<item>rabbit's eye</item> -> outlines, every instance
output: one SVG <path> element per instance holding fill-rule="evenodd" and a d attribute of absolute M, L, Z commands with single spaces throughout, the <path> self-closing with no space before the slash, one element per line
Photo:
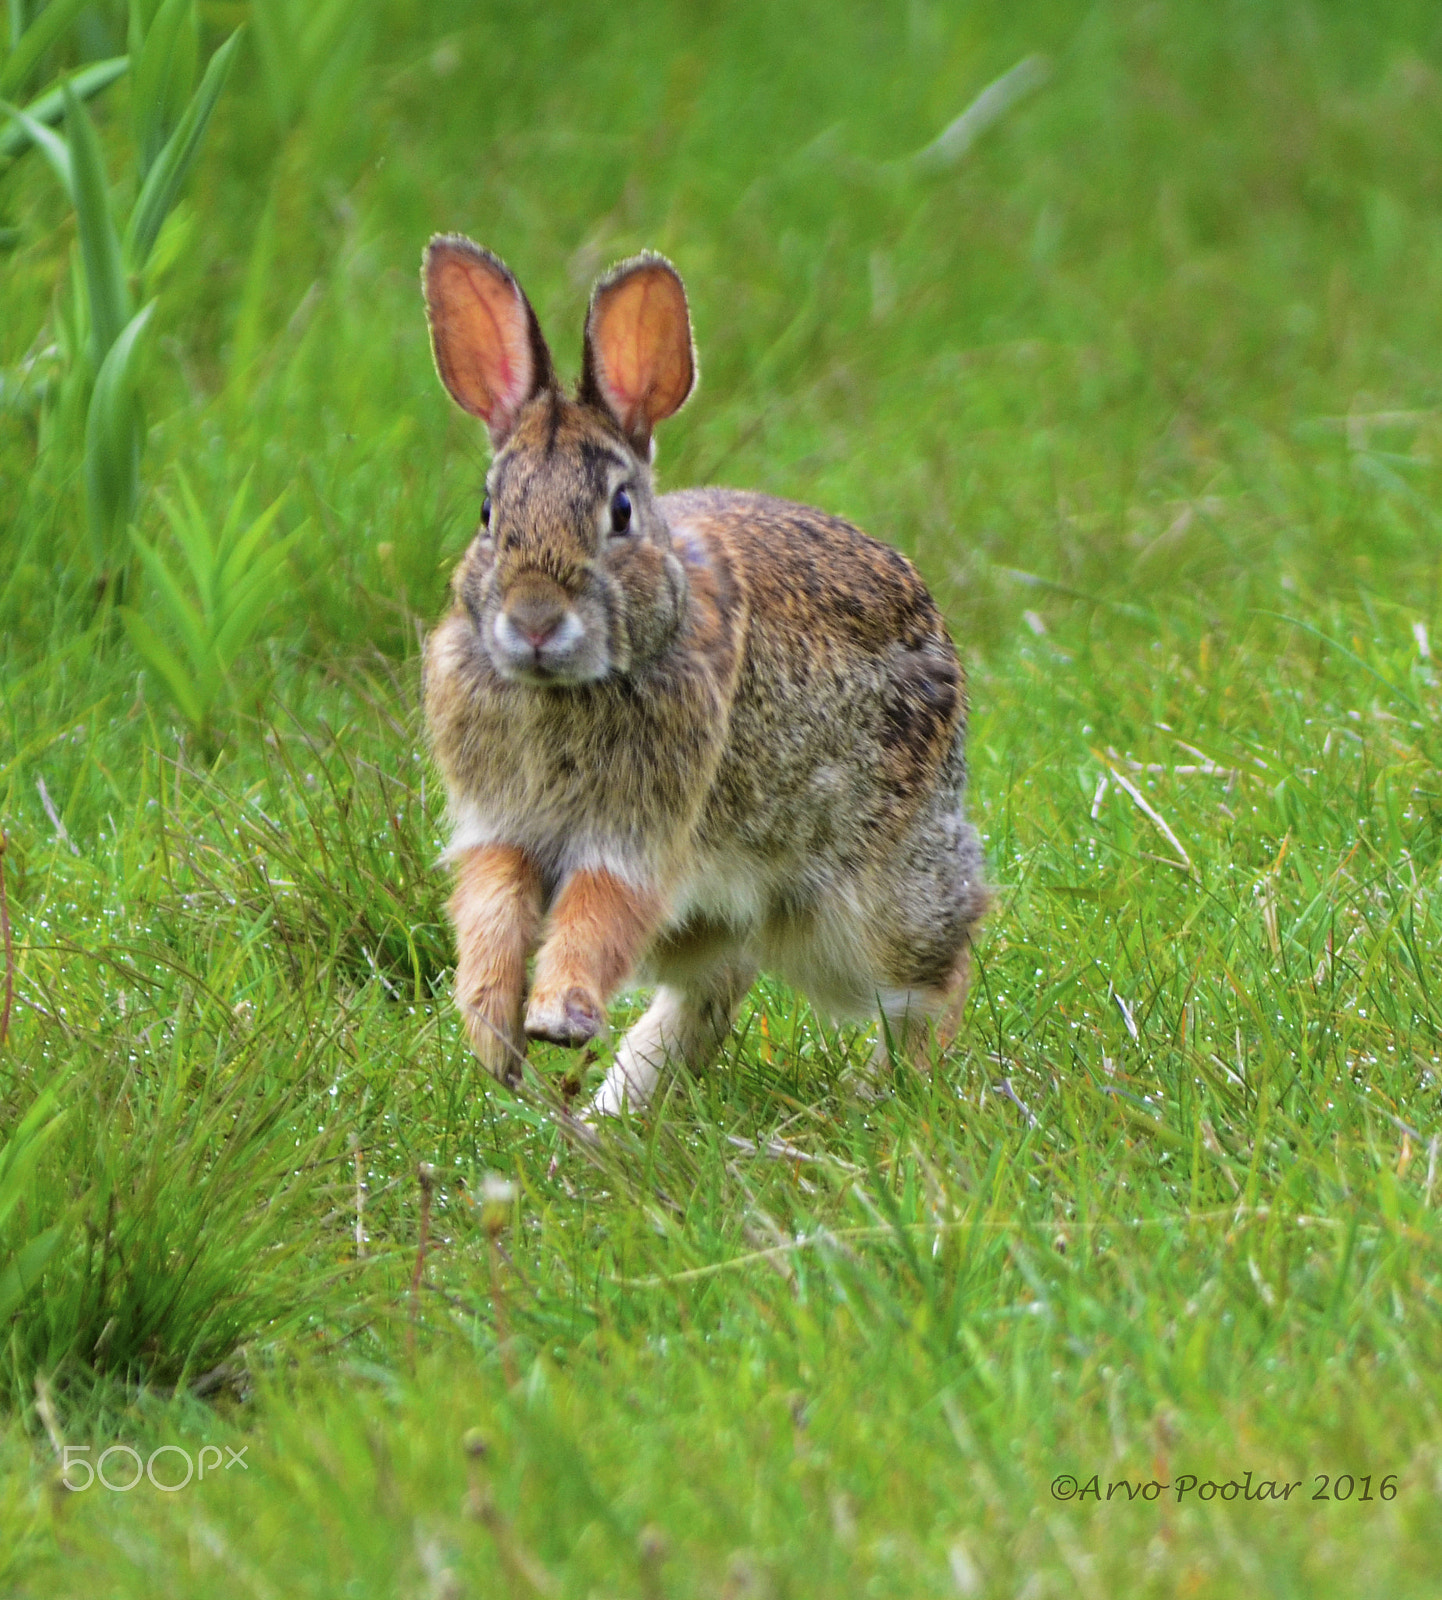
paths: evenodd
<path fill-rule="evenodd" d="M 489 494 L 483 498 L 481 510 L 481 522 L 484 527 L 489 528 L 491 520 L 492 503 Z"/>
<path fill-rule="evenodd" d="M 624 488 L 619 488 L 614 493 L 611 503 L 611 525 L 613 534 L 620 535 L 627 531 L 631 523 L 632 507 L 629 496 Z"/>

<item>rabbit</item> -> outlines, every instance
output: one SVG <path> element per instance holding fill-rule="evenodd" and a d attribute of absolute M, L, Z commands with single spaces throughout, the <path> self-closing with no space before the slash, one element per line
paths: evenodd
<path fill-rule="evenodd" d="M 585 323 L 582 371 L 573 397 L 562 390 L 535 315 L 516 278 L 498 257 L 461 235 L 436 235 L 424 253 L 423 284 L 436 368 L 454 401 L 486 424 L 493 449 L 478 531 L 452 576 L 453 607 L 424 645 L 424 705 L 430 743 L 448 793 L 458 1002 L 476 1056 L 495 1077 L 516 1083 L 529 1038 L 578 1047 L 603 1032 L 608 1000 L 633 975 L 657 984 L 650 1006 L 623 1037 L 587 1118 L 644 1108 L 669 1063 L 700 1071 L 718 1054 L 758 970 L 778 974 L 836 1019 L 884 1018 L 872 1064 L 883 1075 L 893 1046 L 914 1055 L 933 1027 L 944 1045 L 957 1029 L 966 992 L 971 934 L 989 905 L 980 840 L 964 815 L 966 694 L 956 652 L 934 601 L 906 558 L 833 515 L 758 493 L 712 488 L 656 493 L 652 431 L 686 402 L 698 376 L 686 292 L 673 265 L 652 252 L 622 262 L 594 286 Z"/>

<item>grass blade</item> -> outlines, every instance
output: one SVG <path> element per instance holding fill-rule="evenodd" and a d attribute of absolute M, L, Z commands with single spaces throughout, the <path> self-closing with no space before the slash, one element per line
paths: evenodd
<path fill-rule="evenodd" d="M 212 57 L 204 75 L 181 120 L 151 166 L 131 215 L 125 243 L 126 257 L 135 271 L 143 270 L 163 224 L 197 155 L 199 146 L 233 62 L 243 29 L 237 29 Z"/>
<path fill-rule="evenodd" d="M 255 473 L 252 466 L 246 473 L 239 488 L 232 497 L 223 522 L 217 546 L 223 557 L 233 546 L 242 521 L 251 483 Z"/>
<path fill-rule="evenodd" d="M 177 475 L 184 507 L 184 512 L 163 494 L 157 496 L 171 526 L 172 532 L 184 555 L 200 600 L 200 612 L 209 624 L 214 608 L 216 554 L 205 514 L 183 469 L 177 468 Z"/>
<path fill-rule="evenodd" d="M 138 654 L 160 677 L 185 717 L 198 728 L 203 728 L 208 719 L 208 707 L 203 701 L 201 691 L 186 671 L 184 666 L 145 619 L 131 607 L 122 607 L 121 614 L 126 631 Z"/>
<path fill-rule="evenodd" d="M 146 32 L 136 65 L 132 98 L 137 168 L 142 181 L 181 119 L 194 84 L 198 54 L 198 30 L 194 0 L 163 0 Z"/>
<path fill-rule="evenodd" d="M 118 56 L 91 64 L 75 73 L 69 80 L 73 94 L 82 101 L 90 99 L 114 82 L 129 69 L 129 56 Z M 38 123 L 47 125 L 57 122 L 64 113 L 63 85 L 56 85 L 39 96 L 24 108 L 24 114 Z M 13 159 L 24 153 L 35 141 L 25 124 L 8 126 L 0 136 L 0 158 Z"/>
<path fill-rule="evenodd" d="M 0 68 L 0 97 L 21 91 L 43 56 L 73 23 L 88 4 L 90 0 L 52 0 L 22 34 L 15 48 Z"/>
<path fill-rule="evenodd" d="M 229 594 L 226 614 L 215 637 L 216 654 L 222 663 L 228 663 L 252 635 L 259 620 L 275 591 L 274 580 L 282 568 L 291 547 L 307 525 L 303 524 L 296 532 L 261 555 L 254 568 Z"/>
<path fill-rule="evenodd" d="M 15 1309 L 38 1284 L 45 1265 L 66 1236 L 73 1220 L 73 1215 L 46 1229 L 31 1239 L 0 1270 L 0 1320 L 7 1320 Z"/>
<path fill-rule="evenodd" d="M 69 145 L 27 110 L 22 110 L 0 98 L 0 110 L 13 120 L 6 130 L 5 139 L 21 139 L 21 149 L 27 143 L 33 143 L 40 148 L 56 173 L 67 194 L 74 201 L 74 174 Z"/>
<path fill-rule="evenodd" d="M 197 608 L 186 598 L 174 576 L 157 550 L 132 533 L 132 541 L 150 578 L 160 593 L 173 620 L 183 637 L 186 648 L 197 671 L 203 671 L 213 654 L 209 637 L 208 618 L 202 608 Z"/>
<path fill-rule="evenodd" d="M 222 535 L 217 578 L 222 588 L 241 580 L 250 568 L 258 550 L 273 526 L 286 498 L 286 490 L 261 513 L 244 532 L 237 535 L 235 528 L 230 525 L 234 518 L 227 518 L 227 525 Z"/>
<path fill-rule="evenodd" d="M 63 86 L 73 177 L 73 195 L 90 309 L 92 361 L 97 372 L 130 317 L 129 296 L 111 208 L 102 152 L 91 119 L 68 84 Z"/>
<path fill-rule="evenodd" d="M 934 140 L 911 156 L 907 164 L 917 174 L 931 175 L 947 171 L 957 166 L 980 137 L 1005 116 L 1012 107 L 1044 85 L 1050 76 L 1050 65 L 1045 57 L 1030 54 L 986 86 L 975 98 Z"/>
<path fill-rule="evenodd" d="M 53 1085 L 37 1097 L 0 1152 L 0 1227 L 4 1224 L 22 1196 L 24 1183 L 40 1155 L 62 1126 L 67 1113 L 55 1111 L 57 1087 Z"/>
<path fill-rule="evenodd" d="M 282 126 L 289 121 L 295 102 L 295 78 L 300 66 L 281 7 L 276 0 L 253 0 L 252 11 L 258 56 L 260 60 L 275 123 Z"/>
<path fill-rule="evenodd" d="M 0 1227 L 6 1223 L 27 1190 L 36 1162 L 64 1125 L 68 1112 L 54 1110 L 58 1086 L 53 1084 L 36 1098 L 0 1151 Z M 0 1269 L 0 1321 L 5 1321 L 37 1282 L 46 1263 L 64 1238 L 75 1215 L 73 1209 L 69 1216 L 29 1239 Z"/>
<path fill-rule="evenodd" d="M 130 519 L 139 489 L 140 419 L 134 372 L 141 336 L 154 310 L 154 300 L 133 317 L 107 351 L 98 371 L 87 414 L 84 451 L 87 500 L 93 550 L 98 575 L 106 575 L 120 534 Z"/>

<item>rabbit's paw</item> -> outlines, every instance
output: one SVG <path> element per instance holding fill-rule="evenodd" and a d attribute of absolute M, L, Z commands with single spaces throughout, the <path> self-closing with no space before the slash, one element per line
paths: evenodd
<path fill-rule="evenodd" d="M 883 1035 L 869 1059 L 864 1064 L 854 1067 L 843 1076 L 842 1087 L 852 1099 L 864 1105 L 875 1105 L 890 1097 L 894 1090 L 894 1066 Z"/>
<path fill-rule="evenodd" d="M 463 1003 L 461 1009 L 467 1032 L 474 1053 L 489 1073 L 501 1082 L 514 1086 L 521 1081 L 527 1038 L 511 1027 L 492 1021 L 496 1008 L 474 1003 Z"/>
<path fill-rule="evenodd" d="M 532 995 L 525 1017 L 525 1031 L 528 1037 L 570 1047 L 578 1046 L 588 1042 L 601 1032 L 605 1022 L 604 1008 L 596 997 L 580 986 L 572 986 L 559 993 L 536 992 Z"/>
<path fill-rule="evenodd" d="M 636 1093 L 623 1077 L 618 1081 L 614 1069 L 603 1082 L 581 1119 L 588 1125 L 594 1125 L 599 1119 L 607 1117 L 619 1117 L 628 1106 L 633 1112 L 645 1106 L 648 1097 L 643 1093 Z"/>

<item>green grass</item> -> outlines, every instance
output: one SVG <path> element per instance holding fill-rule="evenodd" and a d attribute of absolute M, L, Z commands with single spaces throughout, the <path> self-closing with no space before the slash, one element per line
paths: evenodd
<path fill-rule="evenodd" d="M 216 529 L 248 476 L 255 510 L 280 496 L 285 572 L 200 741 L 93 590 L 81 454 L 57 441 L 42 383 L 0 388 L 0 794 L 17 1003 L 0 1063 L 4 1137 L 51 1086 L 61 1123 L 0 1159 L 0 1273 L 51 1228 L 43 1280 L 0 1328 L 0 1568 L 7 1593 L 128 1596 L 1434 1596 L 1442 1585 L 1442 777 L 1436 650 L 1442 652 L 1442 26 L 1426 4 L 1026 5 L 553 8 L 367 2 L 298 42 L 299 7 L 260 5 L 159 256 L 137 536 L 185 570 L 165 507 L 185 480 Z M 466 229 L 513 264 L 570 369 L 594 272 L 642 245 L 665 250 L 688 280 L 701 355 L 701 391 L 660 439 L 663 482 L 749 485 L 842 511 L 913 555 L 944 607 L 971 673 L 972 802 L 999 892 L 956 1048 L 875 1107 L 851 1098 L 844 1072 L 864 1047 L 779 988 L 757 987 L 722 1065 L 590 1150 L 557 1131 L 570 1057 L 542 1048 L 524 1094 L 489 1088 L 446 1000 L 442 803 L 418 718 L 418 643 L 475 520 L 486 451 L 431 371 L 416 273 L 427 236 Z M 75 224 L 33 154 L 0 174 L 0 370 L 42 355 Z M 57 1448 L 245 1450 L 178 1493 L 62 1489 Z M 1051 58 L 1052 77 L 944 175 L 904 169 L 984 84 L 1033 51 Z M 1241 1478 L 1302 1483 L 1286 1502 L 1137 1496 L 1108 1483 Z M 124 214 L 130 85 L 123 78 L 91 104 Z M 184 644 L 137 561 L 125 597 L 173 651 Z M 78 37 L 88 58 L 124 50 L 123 17 L 96 6 Z M 251 9 L 204 5 L 203 53 Z M 1358 1479 L 1347 1502 L 1313 1500 L 1319 1474 Z M 487 1173 L 515 1184 L 508 1207 L 482 1201 Z M 1103 1498 L 1054 1498 L 1063 1473 Z"/>

